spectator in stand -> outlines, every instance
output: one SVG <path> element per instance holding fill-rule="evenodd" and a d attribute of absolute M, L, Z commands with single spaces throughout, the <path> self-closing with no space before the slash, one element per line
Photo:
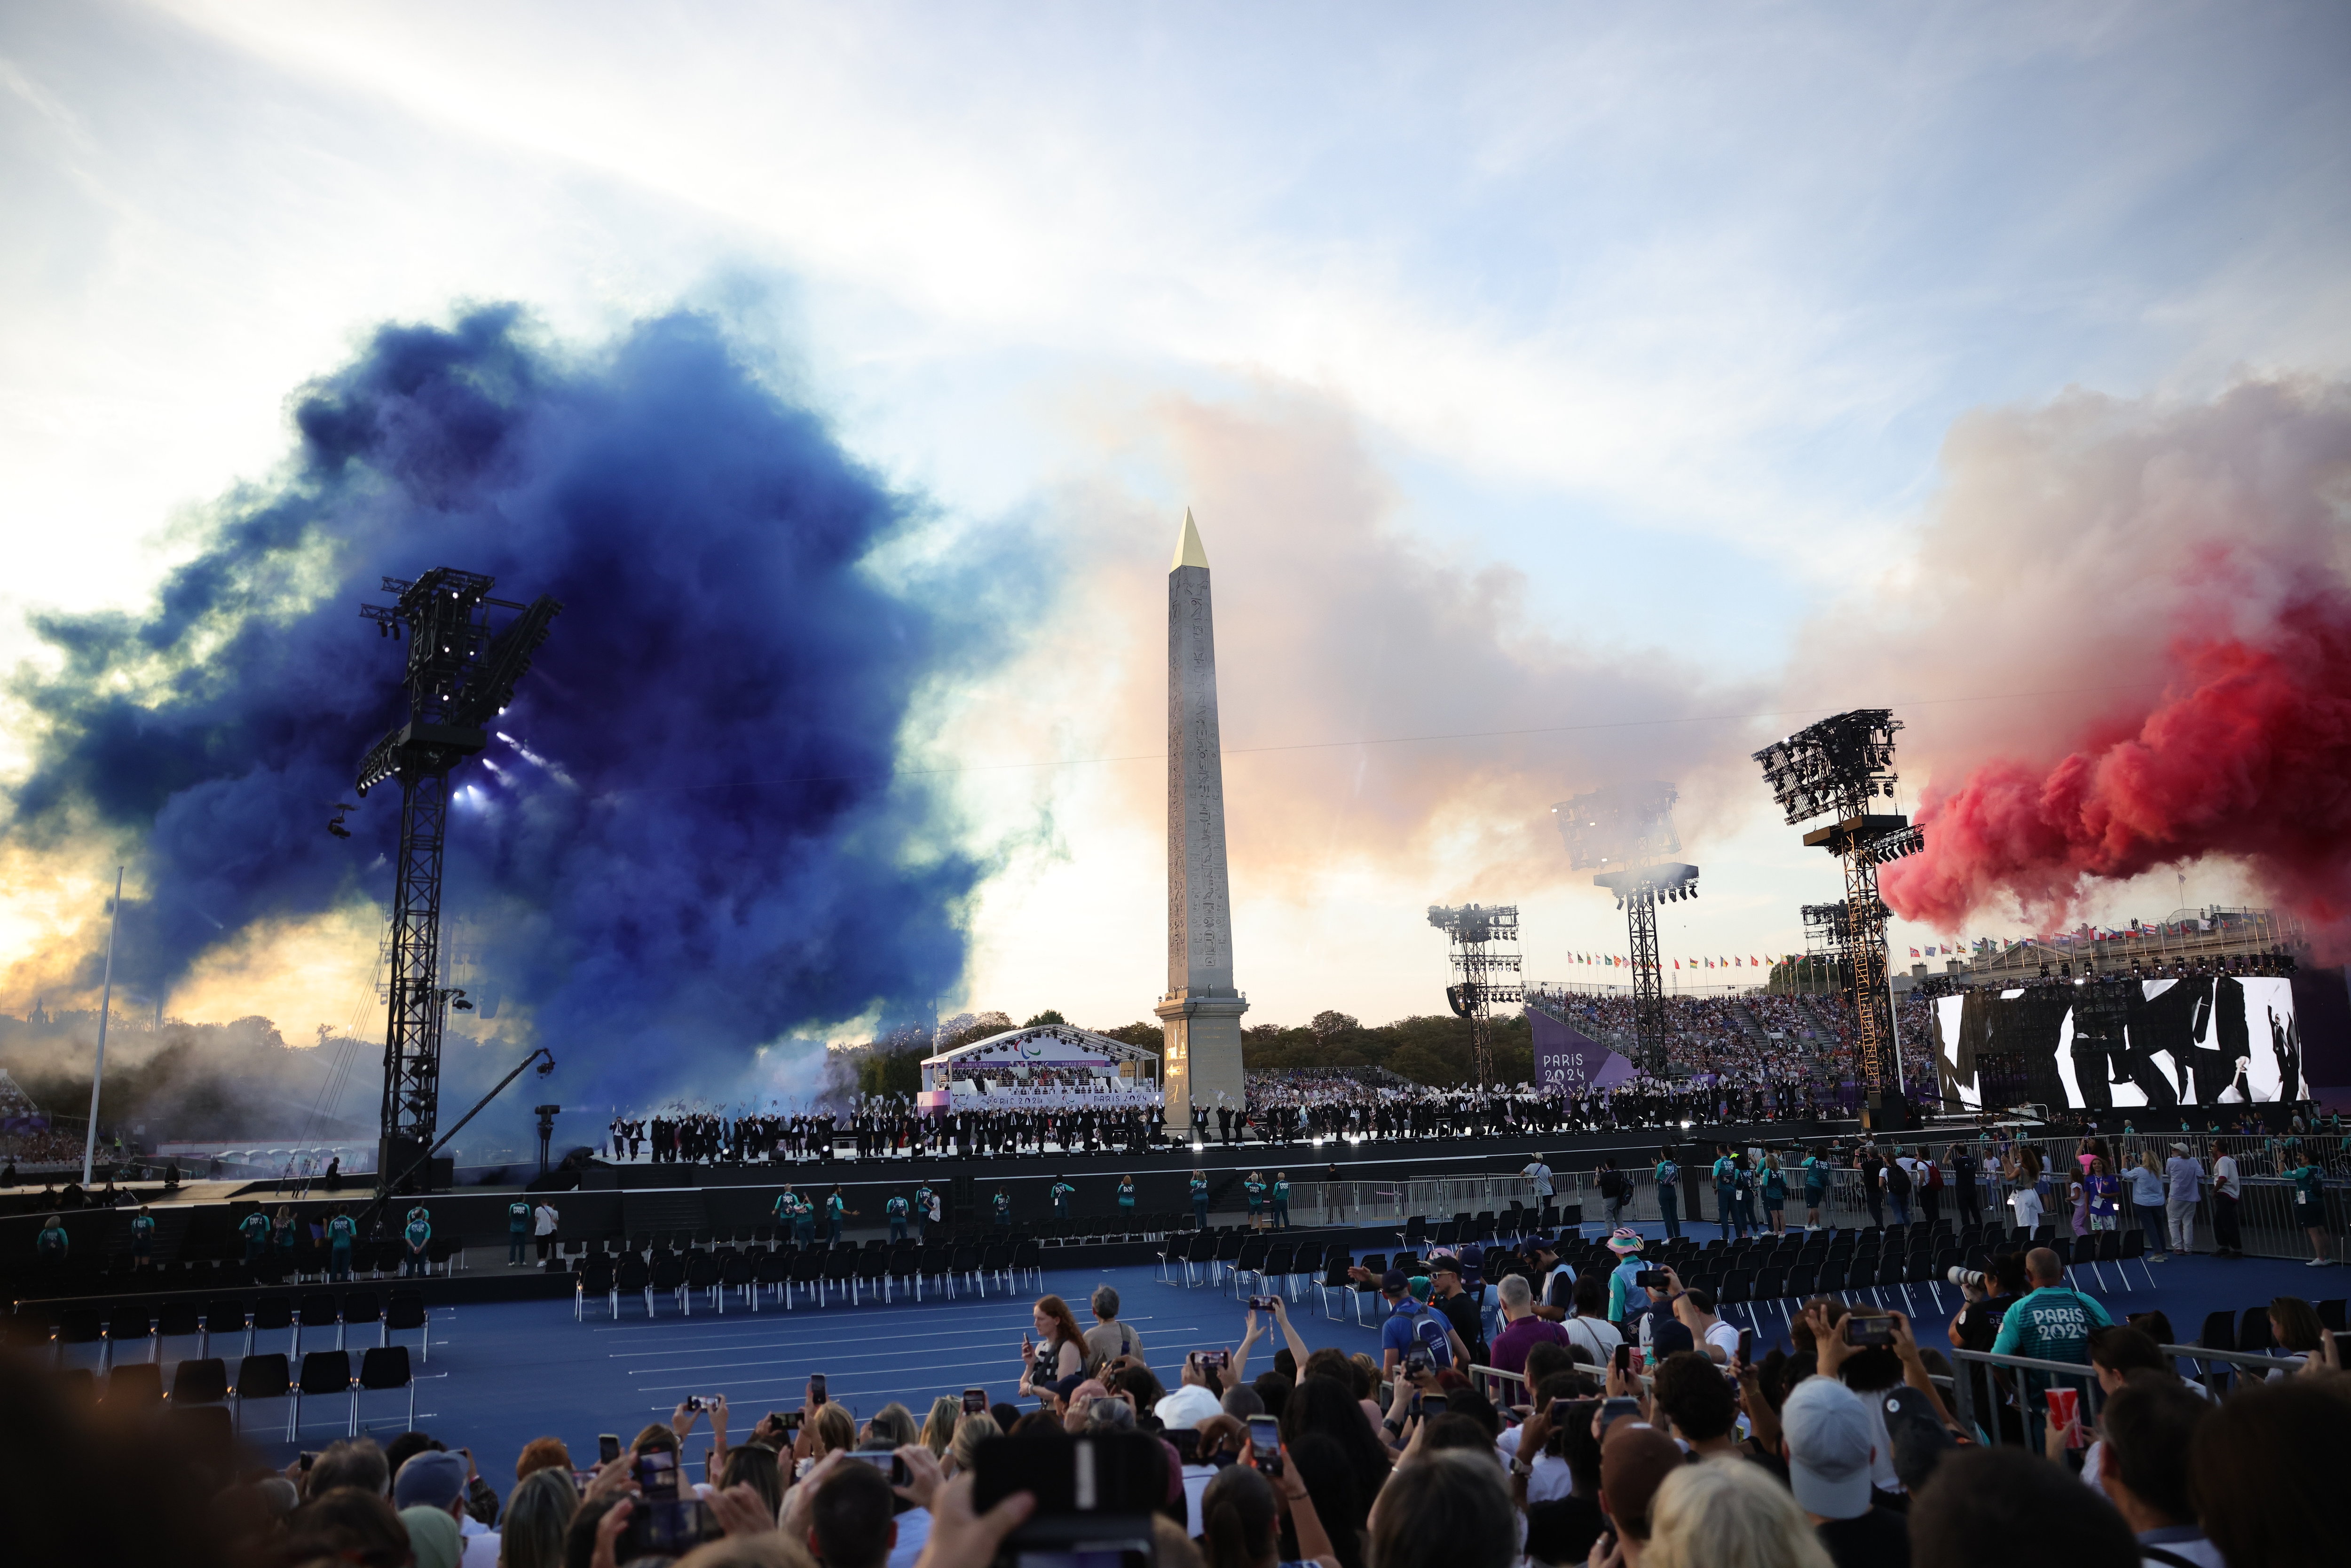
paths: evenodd
<path fill-rule="evenodd" d="M 565 1540 L 580 1501 L 568 1466 L 562 1469 L 540 1469 L 524 1479 L 510 1495 L 500 1522 L 496 1549 L 501 1568 L 563 1568 Z M 768 1455 L 768 1469 L 771 1478 L 776 1470 L 772 1454 Z"/>
<path fill-rule="evenodd" d="M 1778 1414 L 1793 1497 L 1817 1530 L 1820 1541 L 1838 1568 L 1902 1568 L 1912 1560 L 1909 1539 L 1902 1515 L 1873 1504 L 1872 1476 L 1877 1465 L 1876 1434 L 1883 1424 L 1873 1421 L 1862 1397 L 1832 1376 L 1807 1376 L 1791 1391 Z"/>
<path fill-rule="evenodd" d="M 1614 1549 L 1607 1560 L 1621 1563 L 1626 1568 L 1639 1568 L 1650 1537 L 1651 1504 L 1667 1478 L 1688 1461 L 1680 1449 L 1666 1434 L 1628 1417 L 1610 1424 L 1601 1445 L 1600 1505 L 1614 1535 Z M 1594 1562 L 1602 1561 L 1595 1547 Z"/>
<path fill-rule="evenodd" d="M 1084 1334 L 1067 1305 L 1057 1294 L 1040 1297 L 1032 1308 L 1032 1325 L 1037 1339 L 1033 1344 L 1024 1333 L 1020 1348 L 1024 1370 L 1019 1385 L 1021 1396 L 1034 1396 L 1049 1390 L 1061 1397 L 1084 1375 L 1086 1343 Z"/>
<path fill-rule="evenodd" d="M 1279 1568 L 1282 1562 L 1278 1549 L 1283 1523 L 1290 1526 L 1301 1561 L 1326 1568 L 1339 1568 L 1339 1563 L 1322 1528 L 1309 1490 L 1287 1465 L 1276 1479 L 1249 1463 L 1237 1463 L 1220 1472 L 1207 1487 L 1202 1497 L 1202 1553 L 1207 1568 Z M 1274 1456 L 1259 1456 L 1261 1464 Z"/>
<path fill-rule="evenodd" d="M 1220 1413 L 1224 1385 L 1220 1372 L 1203 1366 L 1198 1351 L 1186 1354 L 1181 1369 L 1179 1387 L 1158 1400 L 1152 1412 L 1167 1430 L 1187 1429 Z"/>
<path fill-rule="evenodd" d="M 2282 1296 L 2273 1299 L 2268 1313 L 2273 1343 L 2281 1350 L 2290 1353 L 2298 1371 L 2314 1373 L 2338 1367 L 2335 1343 L 2310 1303 L 2297 1297 Z M 2273 1381 L 2290 1375 L 2287 1367 L 2268 1374 Z"/>
<path fill-rule="evenodd" d="M 2110 1392 L 2100 1416 L 2100 1464 L 2093 1480 L 2119 1511 L 2143 1548 L 2160 1548 L 2166 1555 L 2156 1562 L 2186 1562 L 2199 1568 L 2225 1568 L 2220 1552 L 2197 1525 L 2190 1485 L 2190 1457 L 2197 1429 L 2214 1406 L 2168 1373 L 2139 1369 Z"/>
<path fill-rule="evenodd" d="M 955 1434 L 942 1464 L 943 1474 L 950 1477 L 973 1469 L 977 1449 L 982 1444 L 1003 1435 L 1003 1431 L 992 1416 L 977 1413 L 962 1416 L 956 1425 Z"/>
<path fill-rule="evenodd" d="M 288 1516 L 283 1547 L 284 1560 L 290 1563 L 340 1562 L 363 1568 L 403 1568 L 417 1562 L 409 1531 L 386 1499 L 360 1489 L 336 1488 L 316 1495 Z"/>
<path fill-rule="evenodd" d="M 409 1458 L 402 1464 L 393 1483 L 393 1502 L 405 1518 L 411 1511 L 423 1510 L 446 1515 L 450 1521 L 452 1536 L 459 1534 L 467 1520 L 466 1503 L 468 1468 L 464 1457 L 444 1450 L 426 1449 Z M 465 1568 L 496 1568 L 500 1540 L 496 1533 L 480 1533 L 466 1541 L 462 1551 Z"/>
<path fill-rule="evenodd" d="M 1398 1468 L 1380 1492 L 1372 1511 L 1367 1561 L 1377 1568 L 1513 1568 L 1519 1558 L 1517 1517 L 1499 1468 L 1487 1457 L 1468 1451 L 1434 1452 Z"/>
<path fill-rule="evenodd" d="M 1687 1352 L 1669 1355 L 1657 1366 L 1652 1385 L 1655 1407 L 1668 1421 L 1672 1436 L 1687 1445 L 1691 1453 L 1701 1458 L 1738 1453 L 1733 1435 L 1739 1414 L 1738 1395 L 1713 1363 L 1698 1353 Z"/>
<path fill-rule="evenodd" d="M 960 1401 L 951 1396 L 943 1395 L 935 1397 L 923 1425 L 921 1440 L 935 1458 L 944 1459 L 948 1451 L 961 1411 Z"/>
<path fill-rule="evenodd" d="M 1988 1560 L 2006 1568 L 2138 1568 L 2143 1555 L 2127 1525 L 2115 1509 L 2086 1490 L 2064 1468 L 2016 1448 L 1968 1448 L 1947 1456 L 1912 1504 L 1909 1519 L 1909 1560 L 1918 1568 L 1981 1568 Z"/>
<path fill-rule="evenodd" d="M 1761 1468 L 1736 1458 L 1724 1458 L 1683 1466 L 1667 1476 L 1651 1504 L 1651 1536 L 1640 1561 L 1644 1568 L 1831 1568 L 1828 1553 L 1787 1490 Z"/>
<path fill-rule="evenodd" d="M 2209 1145 L 2213 1160 L 2210 1173 L 2212 1217 L 2216 1258 L 2241 1258 L 2238 1209 L 2242 1192 L 2237 1162 L 2221 1143 L 2215 1141 Z"/>
<path fill-rule="evenodd" d="M 1717 1363 L 1728 1366 L 1736 1356 L 1740 1333 L 1734 1325 L 1723 1322 L 1715 1312 L 1715 1297 L 1702 1287 L 1685 1287 L 1675 1270 L 1669 1267 L 1665 1270 L 1671 1293 L 1670 1298 L 1674 1317 L 1689 1330 L 1695 1348 Z"/>
<path fill-rule="evenodd" d="M 2230 1568 L 2310 1568 L 2340 1563 L 2351 1534 L 2351 1490 L 2343 1481 L 2351 1472 L 2351 1394 L 2338 1375 L 2300 1378 L 2251 1387 L 2222 1402 L 2198 1425 L 2189 1463 L 2198 1521 Z"/>
<path fill-rule="evenodd" d="M 1529 1350 L 1537 1343 L 1566 1344 L 1572 1343 L 1569 1330 L 1535 1315 L 1529 1281 L 1523 1275 L 1506 1275 L 1497 1287 L 1497 1297 L 1505 1326 L 1491 1342 L 1489 1365 L 1510 1373 L 1523 1373 Z"/>
<path fill-rule="evenodd" d="M 1607 1317 L 1609 1278 L 1590 1273 L 1573 1283 L 1573 1313 L 1563 1324 L 1568 1343 L 1582 1349 L 1592 1365 L 1606 1365 L 1617 1346 L 1625 1342 L 1621 1330 Z"/>
<path fill-rule="evenodd" d="M 897 1542 L 898 1527 L 893 1517 L 896 1497 L 885 1474 L 872 1465 L 842 1458 L 811 1472 L 805 1484 L 792 1490 L 796 1514 L 788 1516 L 801 1530 L 810 1555 L 824 1568 L 884 1568 Z"/>
<path fill-rule="evenodd" d="M 389 1492 L 392 1474 L 384 1451 L 371 1438 L 337 1440 L 318 1455 L 304 1483 L 308 1495 L 319 1496 L 335 1490 L 355 1488 L 381 1497 Z"/>
<path fill-rule="evenodd" d="M 2170 1249 L 2184 1254 L 2192 1253 L 2197 1204 L 2200 1197 L 2204 1170 L 2193 1156 L 2187 1143 L 2175 1141 L 2170 1145 L 2171 1157 L 2166 1162 L 2167 1200 L 2166 1207 Z"/>
<path fill-rule="evenodd" d="M 1098 1375 L 1110 1363 L 1122 1357 L 1141 1358 L 1144 1353 L 1141 1334 L 1117 1318 L 1122 1301 L 1116 1291 L 1107 1284 L 1096 1287 L 1090 1300 L 1090 1309 L 1096 1322 L 1083 1332 L 1086 1371 Z"/>
<path fill-rule="evenodd" d="M 2137 1164 L 2128 1168 L 2126 1177 L 2132 1204 L 2146 1237 L 2145 1256 L 2149 1262 L 2168 1262 L 2168 1232 L 2166 1221 L 2167 1183 L 2151 1148 L 2142 1151 Z"/>
<path fill-rule="evenodd" d="M 1430 1307 L 1445 1318 L 1466 1354 L 1465 1365 L 1489 1364 L 1489 1349 L 1485 1339 L 1482 1312 L 1479 1304 L 1462 1287 L 1460 1260 L 1449 1254 L 1439 1253 L 1430 1259 L 1427 1266 L 1431 1286 Z M 1274 1299 L 1279 1309 L 1281 1298 L 1277 1294 Z"/>

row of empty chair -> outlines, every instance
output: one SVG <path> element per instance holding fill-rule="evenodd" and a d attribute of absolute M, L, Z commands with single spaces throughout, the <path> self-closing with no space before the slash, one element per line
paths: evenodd
<path fill-rule="evenodd" d="M 305 1333 L 316 1338 L 331 1331 L 335 1350 L 341 1351 L 351 1330 L 378 1329 L 379 1345 L 389 1346 L 392 1332 L 419 1331 L 419 1354 L 429 1362 L 429 1318 L 420 1291 L 393 1290 L 387 1298 L 359 1291 L 265 1294 L 249 1301 L 237 1297 L 173 1301 L 154 1307 L 141 1298 L 120 1299 L 104 1309 L 74 1305 L 38 1314 L 27 1309 L 0 1320 L 0 1338 L 17 1349 L 47 1343 L 61 1364 L 70 1345 L 99 1344 L 100 1371 L 115 1368 L 127 1346 L 139 1345 L 146 1361 L 160 1364 L 166 1340 L 193 1336 L 199 1340 L 198 1359 L 209 1356 L 214 1339 L 243 1336 L 243 1353 L 250 1357 L 261 1334 L 288 1333 L 287 1355 L 302 1356 Z"/>
<path fill-rule="evenodd" d="M 238 1359 L 233 1379 L 225 1358 L 202 1356 L 176 1362 L 167 1391 L 159 1363 L 143 1362 L 118 1364 L 100 1375 L 89 1367 L 68 1367 L 57 1374 L 68 1393 L 113 1407 L 164 1405 L 181 1417 L 213 1409 L 226 1416 L 225 1437 L 244 1430 L 245 1406 L 252 1401 L 287 1400 L 286 1439 L 296 1440 L 302 1426 L 301 1403 L 304 1397 L 349 1396 L 349 1406 L 340 1422 L 345 1437 L 359 1434 L 362 1392 L 408 1392 L 406 1429 L 414 1426 L 415 1385 L 406 1345 L 393 1344 L 366 1348 L 356 1368 L 347 1349 L 303 1352 L 298 1362 L 284 1352 L 253 1353 Z"/>
<path fill-rule="evenodd" d="M 1040 1243 L 1031 1239 L 987 1246 L 872 1246 L 744 1250 L 729 1246 L 677 1252 L 655 1245 L 644 1256 L 632 1249 L 615 1257 L 599 1251 L 582 1255 L 575 1270 L 575 1319 L 584 1317 L 587 1301 L 602 1297 L 610 1316 L 618 1317 L 623 1298 L 640 1297 L 649 1318 L 656 1315 L 656 1300 L 668 1297 L 689 1317 L 698 1298 L 723 1315 L 732 1299 L 756 1312 L 770 1296 L 789 1312 L 800 1299 L 824 1307 L 838 1294 L 857 1306 L 869 1288 L 889 1305 L 902 1290 L 919 1302 L 931 1284 L 953 1300 L 960 1281 L 985 1295 L 991 1278 L 1011 1290 L 1030 1278 L 1041 1288 L 1043 1272 Z"/>

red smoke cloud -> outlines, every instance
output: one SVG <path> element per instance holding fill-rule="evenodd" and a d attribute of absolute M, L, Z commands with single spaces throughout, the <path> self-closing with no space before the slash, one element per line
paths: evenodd
<path fill-rule="evenodd" d="M 2351 945 L 2351 599 L 2329 586 L 2287 596 L 2264 628 L 2252 635 L 2176 639 L 2168 653 L 2172 675 L 2160 701 L 2137 726 L 2085 735 L 2070 754 L 2046 770 L 2003 759 L 1978 765 L 1955 789 L 1927 789 L 1918 817 L 1927 831 L 1925 851 L 1884 870 L 1885 900 L 1902 917 L 1948 927 L 2006 893 L 2032 911 L 2062 915 L 2081 894 L 2085 878 L 2126 878 L 2162 865 L 2214 854 L 2239 858 L 2337 955 Z"/>

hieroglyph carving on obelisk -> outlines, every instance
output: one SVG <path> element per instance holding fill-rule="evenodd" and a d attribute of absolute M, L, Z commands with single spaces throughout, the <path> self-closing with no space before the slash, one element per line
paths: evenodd
<path fill-rule="evenodd" d="M 1193 1104 L 1210 1113 L 1220 1103 L 1238 1112 L 1244 1103 L 1239 1019 L 1248 1003 L 1235 988 L 1209 567 L 1196 524 L 1187 509 L 1169 577 L 1168 761 L 1168 990 L 1155 1009 L 1164 1025 L 1163 1079 L 1169 1125 L 1187 1125 Z"/>

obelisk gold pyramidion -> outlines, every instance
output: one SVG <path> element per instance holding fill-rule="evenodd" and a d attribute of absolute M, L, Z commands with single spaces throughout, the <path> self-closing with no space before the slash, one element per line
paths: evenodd
<path fill-rule="evenodd" d="M 1168 990 L 1154 1009 L 1165 1029 L 1162 1073 L 1168 1125 L 1190 1126 L 1193 1106 L 1208 1116 L 1220 1103 L 1238 1113 L 1245 1101 L 1239 1019 L 1248 1003 L 1235 988 L 1209 567 L 1198 532 L 1188 509 L 1169 575 L 1168 762 Z"/>

